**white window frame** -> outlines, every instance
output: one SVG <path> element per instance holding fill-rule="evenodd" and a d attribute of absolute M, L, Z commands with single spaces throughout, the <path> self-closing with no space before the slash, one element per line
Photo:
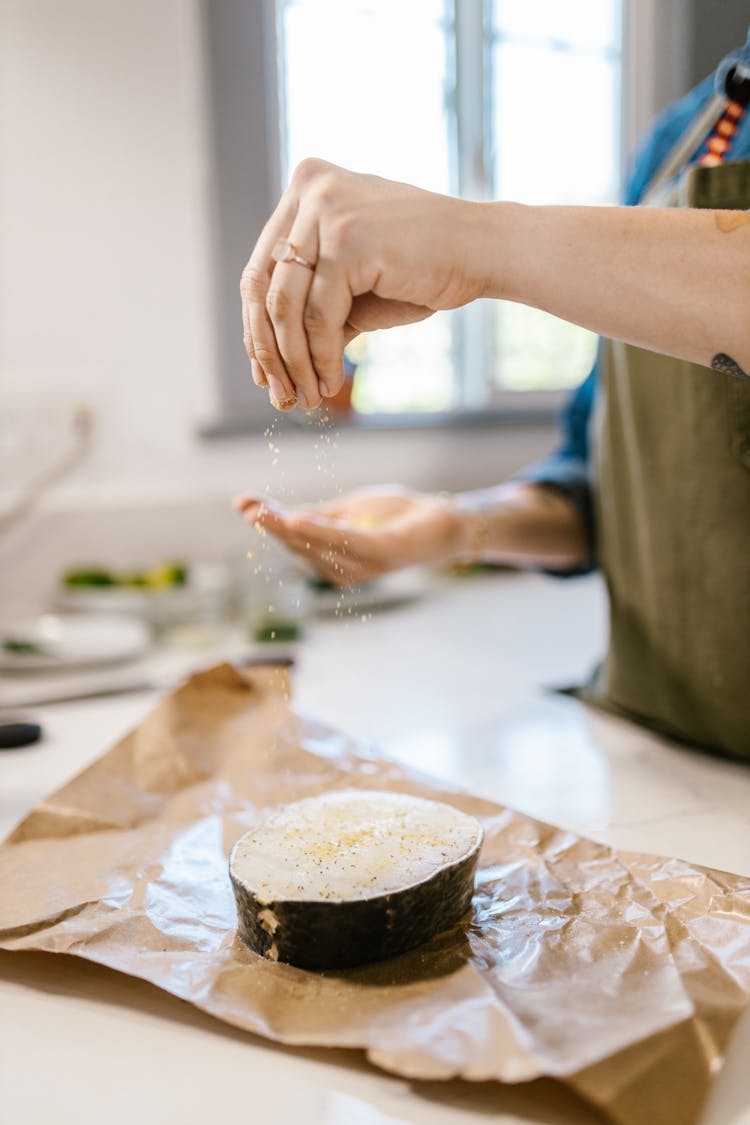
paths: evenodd
<path fill-rule="evenodd" d="M 237 282 L 243 261 L 280 194 L 283 115 L 279 104 L 277 8 L 275 0 L 203 0 L 210 139 L 216 171 L 212 204 L 216 302 L 215 319 L 219 349 L 219 384 L 216 397 L 217 422 L 204 430 L 209 436 L 264 428 L 274 413 L 253 392 L 236 324 Z M 687 88 L 690 7 L 681 0 L 622 0 L 622 110 L 623 170 L 638 135 L 658 110 Z M 489 126 L 483 82 L 488 71 L 475 65 L 478 50 L 490 50 L 484 36 L 484 0 L 454 0 L 457 116 L 457 193 L 472 199 L 490 198 Z M 458 312 L 454 336 L 454 356 L 460 390 L 458 407 L 434 416 L 434 424 L 443 425 L 464 419 L 498 417 L 539 419 L 558 409 L 568 391 L 499 391 L 487 404 L 486 391 L 492 341 L 486 321 L 491 312 L 486 303 L 478 302 Z M 411 414 L 393 415 L 393 426 L 409 425 Z M 388 425 L 388 415 L 367 422 Z M 416 424 L 425 424 L 425 417 L 414 416 Z M 243 123 L 239 133 L 230 124 Z M 249 133 L 254 143 L 244 143 Z"/>

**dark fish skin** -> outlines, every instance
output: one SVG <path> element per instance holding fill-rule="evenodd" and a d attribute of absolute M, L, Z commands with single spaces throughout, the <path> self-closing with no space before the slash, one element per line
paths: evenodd
<path fill-rule="evenodd" d="M 231 874 L 238 915 L 238 932 L 244 943 L 253 951 L 301 968 L 315 970 L 348 968 L 385 959 L 414 948 L 457 923 L 470 909 L 480 845 L 479 840 L 475 849 L 465 857 L 440 869 L 428 878 L 399 891 L 367 899 L 347 901 L 294 901 L 260 902 L 251 889 Z M 264 911 L 270 911 L 277 922 L 273 934 L 270 926 L 263 926 Z"/>

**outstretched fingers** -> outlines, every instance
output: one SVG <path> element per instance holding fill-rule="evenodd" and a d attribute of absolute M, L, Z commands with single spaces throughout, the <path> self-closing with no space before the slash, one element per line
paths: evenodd
<path fill-rule="evenodd" d="M 358 585 L 381 574 L 391 568 L 376 539 L 367 532 L 355 529 L 347 522 L 299 511 L 289 512 L 255 495 L 241 495 L 234 500 L 234 507 L 255 530 L 270 533 L 291 552 L 336 586 L 344 587 Z"/>

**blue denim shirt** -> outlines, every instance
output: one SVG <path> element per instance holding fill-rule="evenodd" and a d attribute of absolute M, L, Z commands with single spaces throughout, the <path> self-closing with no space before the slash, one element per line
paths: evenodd
<path fill-rule="evenodd" d="M 584 515 L 593 542 L 592 500 L 589 473 L 589 423 L 596 389 L 598 365 L 598 358 L 587 378 L 572 394 L 562 412 L 560 420 L 561 440 L 559 446 L 551 455 L 521 471 L 515 478 L 546 484 L 568 495 Z M 623 201 L 627 205 L 637 205 L 662 163 L 693 120 L 703 109 L 714 93 L 725 93 L 727 80 L 734 69 L 739 66 L 750 78 L 750 29 L 745 45 L 725 57 L 714 72 L 681 99 L 667 108 L 656 120 L 638 146 L 627 180 Z M 750 108 L 745 114 L 735 135 L 728 159 L 750 159 Z"/>

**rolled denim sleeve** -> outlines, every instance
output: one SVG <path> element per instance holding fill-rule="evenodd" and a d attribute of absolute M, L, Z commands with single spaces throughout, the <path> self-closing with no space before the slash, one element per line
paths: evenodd
<path fill-rule="evenodd" d="M 594 539 L 592 491 L 590 479 L 589 426 L 597 379 L 598 358 L 588 376 L 571 395 L 562 410 L 559 423 L 561 440 L 557 448 L 545 458 L 530 465 L 514 475 L 514 479 L 543 485 L 567 496 L 580 512 L 586 528 L 587 538 L 591 548 L 588 565 L 574 573 L 580 573 L 594 569 L 593 543 Z"/>

